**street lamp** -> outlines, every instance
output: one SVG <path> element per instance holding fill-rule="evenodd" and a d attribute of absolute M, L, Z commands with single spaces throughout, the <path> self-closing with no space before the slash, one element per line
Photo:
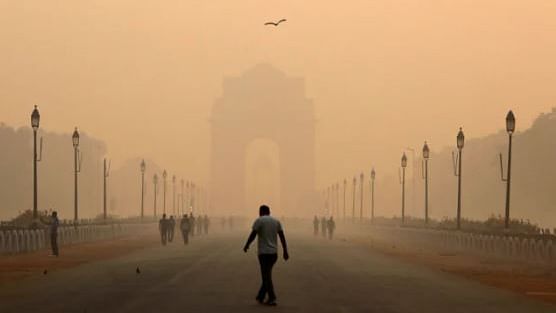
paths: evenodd
<path fill-rule="evenodd" d="M 507 175 L 505 180 L 502 172 L 502 180 L 506 182 L 506 196 L 505 217 L 505 228 L 508 229 L 510 221 L 510 197 L 511 175 L 512 148 L 512 142 L 513 134 L 515 131 L 515 117 L 511 109 L 506 116 L 506 129 L 509 137 L 508 154 Z M 500 156 L 501 162 L 502 167 L 502 156 Z"/>
<path fill-rule="evenodd" d="M 166 196 L 167 178 L 167 172 L 168 171 L 164 170 L 162 175 L 163 177 L 163 212 L 165 215 L 166 211 Z"/>
<path fill-rule="evenodd" d="M 144 176 L 146 169 L 146 164 L 144 160 L 145 159 L 143 159 L 140 164 L 141 178 L 141 221 L 143 221 L 144 215 Z"/>
<path fill-rule="evenodd" d="M 360 175 L 360 185 L 361 189 L 360 196 L 360 222 L 364 221 L 363 220 L 363 216 L 364 198 L 364 175 L 362 172 Z"/>
<path fill-rule="evenodd" d="M 106 158 L 104 158 L 103 169 L 103 219 L 104 223 L 106 223 L 107 215 L 107 178 L 109 177 L 110 167 L 111 162 L 109 161 L 107 167 L 107 162 Z"/>
<path fill-rule="evenodd" d="M 402 177 L 401 177 L 402 193 L 402 201 L 401 214 L 402 224 L 404 224 L 405 220 L 405 172 L 407 165 L 407 157 L 405 153 L 406 152 L 404 152 L 401 159 Z"/>
<path fill-rule="evenodd" d="M 80 136 L 77 127 L 75 127 L 72 137 L 72 141 L 74 149 L 74 222 L 77 227 L 78 221 L 78 174 L 80 171 L 79 148 Z"/>
<path fill-rule="evenodd" d="M 454 167 L 454 175 L 458 177 L 458 185 L 457 208 L 457 229 L 459 230 L 461 227 L 461 188 L 462 166 L 462 152 L 464 145 L 465 137 L 461 127 L 460 128 L 456 140 L 457 147 L 458 151 L 457 157 L 456 158 L 452 152 L 453 163 Z"/>
<path fill-rule="evenodd" d="M 356 193 L 356 185 L 357 181 L 355 175 L 353 178 L 353 194 L 352 201 L 353 199 L 352 212 L 352 223 L 355 219 L 355 211 Z"/>
<path fill-rule="evenodd" d="M 343 201 L 343 219 L 345 223 L 346 213 L 346 195 L 347 183 L 347 179 L 344 179 L 343 186 L 344 184 Z"/>
<path fill-rule="evenodd" d="M 154 216 L 156 219 L 157 215 L 157 193 L 158 175 L 156 174 L 155 173 L 153 177 L 154 193 L 154 207 L 153 205 Z"/>
<path fill-rule="evenodd" d="M 180 184 L 181 182 L 181 210 L 180 215 L 184 214 L 185 213 L 185 209 L 184 205 L 185 201 L 184 196 L 184 183 L 185 185 L 184 179 L 181 179 Z"/>
<path fill-rule="evenodd" d="M 336 215 L 338 219 L 340 214 L 339 207 L 339 197 L 340 199 L 339 190 L 339 183 L 337 183 L 335 184 L 335 188 L 336 194 L 335 192 L 336 204 Z"/>
<path fill-rule="evenodd" d="M 33 131 L 33 145 L 34 149 L 33 156 L 33 212 L 33 219 L 36 221 L 38 217 L 38 198 L 37 193 L 38 193 L 37 170 L 37 164 L 38 160 L 37 149 L 37 133 L 39 128 L 40 120 L 40 114 L 36 104 L 34 108 L 31 115 L 31 124 Z M 41 146 L 42 149 L 42 143 Z"/>
<path fill-rule="evenodd" d="M 375 207 L 374 193 L 375 179 L 376 173 L 374 168 L 372 168 L 370 176 L 371 178 L 371 222 L 374 222 L 374 205 Z"/>
<path fill-rule="evenodd" d="M 176 194 L 175 196 L 176 190 L 176 176 L 174 175 L 172 176 L 173 192 L 173 213 L 175 216 L 176 212 L 176 206 L 175 208 L 176 202 Z"/>
<path fill-rule="evenodd" d="M 428 163 L 430 156 L 430 151 L 426 141 L 425 142 L 422 151 L 422 155 L 424 164 L 423 177 L 425 181 L 425 224 L 429 224 L 428 223 L 429 216 L 428 211 Z"/>
<path fill-rule="evenodd" d="M 186 184 L 186 212 L 187 210 L 191 211 L 191 205 L 190 188 L 190 181 L 187 181 Z"/>

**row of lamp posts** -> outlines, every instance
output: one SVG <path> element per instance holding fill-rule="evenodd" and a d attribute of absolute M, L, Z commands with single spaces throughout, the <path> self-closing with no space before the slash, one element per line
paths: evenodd
<path fill-rule="evenodd" d="M 180 214 L 180 202 L 181 204 L 181 213 L 185 214 L 188 206 L 192 212 L 195 207 L 195 200 L 198 195 L 197 202 L 201 195 L 201 188 L 195 185 L 195 183 L 187 181 L 187 183 L 182 179 L 180 180 L 181 188 L 181 194 L 178 194 L 178 198 L 176 200 L 176 185 L 177 179 L 174 174 L 172 177 L 172 209 L 175 216 L 176 212 L 176 203 L 178 208 L 177 213 Z M 140 164 L 141 178 L 141 220 L 143 220 L 145 215 L 144 210 L 145 182 L 146 163 L 143 159 Z M 156 172 L 153 176 L 154 195 L 153 212 L 154 217 L 158 217 L 157 208 L 157 201 L 159 177 Z M 168 174 L 165 169 L 162 174 L 163 184 L 163 213 L 166 214 L 166 200 L 167 182 Z M 184 186 L 186 188 L 184 194 Z"/>
<path fill-rule="evenodd" d="M 505 207 L 505 215 L 504 224 L 506 229 L 509 229 L 510 219 L 511 169 L 512 153 L 512 140 L 515 129 L 515 116 L 511 110 L 507 113 L 506 120 L 506 130 L 508 134 L 509 141 L 508 148 L 508 157 L 506 177 L 504 177 L 503 161 L 502 154 L 500 154 L 500 164 L 502 181 L 506 182 Z M 456 222 L 456 229 L 461 229 L 462 192 L 462 170 L 463 150 L 465 142 L 465 136 L 461 127 L 456 137 L 456 144 L 457 152 L 452 154 L 453 165 L 454 169 L 454 174 L 457 178 L 457 199 Z M 430 151 L 427 142 L 424 143 L 422 156 L 423 160 L 423 177 L 425 181 L 425 223 L 428 224 L 429 218 L 429 197 L 428 193 L 429 173 L 428 164 L 430 156 Z M 404 152 L 401 160 L 402 174 L 401 178 L 402 190 L 402 202 L 401 206 L 402 214 L 402 223 L 404 223 L 405 207 L 405 169 L 407 165 L 407 158 Z"/>
<path fill-rule="evenodd" d="M 323 191 L 325 214 L 340 216 L 340 183 L 334 183 Z M 365 176 L 364 173 L 360 173 L 359 178 L 360 195 L 358 204 L 356 193 L 357 193 L 357 182 L 358 184 L 357 176 L 353 176 L 353 182 L 352 209 L 351 215 L 353 221 L 356 217 L 356 206 L 359 205 L 359 219 L 362 220 L 364 215 L 364 181 Z M 370 173 L 370 182 L 369 180 L 370 190 L 371 220 L 374 220 L 374 190 L 376 173 L 373 167 Z M 344 221 L 346 218 L 346 198 L 348 181 L 344 178 L 343 183 L 343 199 L 342 214 Z"/>
<path fill-rule="evenodd" d="M 511 109 L 506 116 L 506 130 L 508 134 L 508 157 L 506 175 L 504 175 L 504 171 L 502 153 L 500 156 L 501 180 L 506 183 L 505 206 L 505 217 L 504 224 L 506 229 L 509 229 L 510 219 L 510 199 L 511 177 L 512 147 L 512 141 L 515 130 L 515 117 Z M 457 152 L 452 154 L 454 174 L 457 178 L 457 199 L 456 222 L 456 229 L 461 229 L 462 188 L 462 162 L 463 150 L 465 142 L 465 136 L 461 127 L 456 137 L 456 144 Z M 425 224 L 429 224 L 429 171 L 430 149 L 426 141 L 425 142 L 422 149 L 422 177 L 424 180 L 424 206 Z M 401 187 L 401 223 L 405 224 L 405 207 L 406 203 L 405 186 L 405 174 L 407 166 L 407 157 L 404 151 L 401 158 L 401 169 L 399 174 L 399 178 Z M 375 216 L 375 202 L 374 188 L 376 173 L 373 167 L 370 177 L 371 209 L 371 221 L 373 221 Z M 352 216 L 355 220 L 357 178 L 353 176 Z M 360 173 L 361 200 L 360 209 L 360 219 L 363 219 L 363 188 L 364 174 Z M 346 199 L 347 179 L 343 180 L 343 217 L 346 218 Z M 338 191 L 340 185 L 336 184 L 336 190 Z M 329 202 L 327 198 L 326 202 Z"/>
<path fill-rule="evenodd" d="M 41 161 L 42 157 L 42 137 L 40 140 L 40 152 L 37 146 L 37 136 L 40 124 L 40 113 L 36 104 L 31 115 L 31 124 L 33 131 L 33 219 L 36 224 L 38 217 L 38 194 L 37 163 Z M 81 154 L 79 149 L 80 141 L 80 135 L 76 126 L 72 135 L 72 143 L 74 151 L 74 224 L 77 225 L 79 217 L 78 176 L 81 170 Z M 103 217 L 106 222 L 107 216 L 107 179 L 109 175 L 110 166 L 104 158 L 103 177 Z M 141 178 L 141 217 L 143 220 L 144 214 L 144 194 L 145 190 L 144 177 L 146 169 L 146 164 L 143 159 L 140 164 Z M 187 189 L 190 193 L 188 206 L 194 207 L 196 185 L 187 181 Z M 156 173 L 153 178 L 154 187 L 155 191 L 154 196 L 154 215 L 157 216 L 156 200 L 157 194 L 158 175 Z M 164 201 L 163 206 L 164 214 L 166 211 L 166 200 L 167 178 L 167 173 L 165 169 L 162 175 L 164 180 Z M 173 190 L 173 209 L 175 214 L 176 203 L 180 203 L 176 201 L 176 176 L 172 176 Z M 185 213 L 185 200 L 183 191 L 184 187 L 184 179 L 181 180 L 182 197 L 181 201 L 183 210 Z M 201 192 L 200 188 L 197 188 L 197 192 Z"/>

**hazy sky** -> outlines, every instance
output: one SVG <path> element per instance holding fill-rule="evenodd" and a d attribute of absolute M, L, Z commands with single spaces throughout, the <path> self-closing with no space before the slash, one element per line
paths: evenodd
<path fill-rule="evenodd" d="M 206 180 L 208 176 L 210 109 L 215 99 L 220 96 L 223 76 L 237 76 L 260 61 L 270 63 L 290 75 L 305 77 L 308 98 L 314 99 L 317 113 L 317 162 L 319 184 L 326 184 L 341 176 L 375 164 L 385 172 L 395 171 L 402 147 L 419 146 L 428 138 L 433 149 L 453 143 L 458 127 L 462 124 L 468 137 L 481 136 L 502 129 L 506 112 L 511 107 L 516 113 L 519 128 L 527 127 L 541 111 L 548 111 L 556 102 L 556 1 L 479 0 L 475 1 L 403 0 L 302 1 L 218 0 L 169 0 L 163 1 L 129 0 L 48 1 L 0 0 L 0 120 L 15 126 L 26 126 L 34 103 L 40 105 L 43 128 L 60 132 L 71 132 L 74 126 L 107 142 L 110 155 L 115 163 L 132 156 L 145 156 L 192 178 Z M 289 20 L 277 28 L 263 26 L 264 22 L 282 18 Z"/>

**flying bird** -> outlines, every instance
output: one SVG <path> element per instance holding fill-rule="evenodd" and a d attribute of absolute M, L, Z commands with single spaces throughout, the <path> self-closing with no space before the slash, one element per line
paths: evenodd
<path fill-rule="evenodd" d="M 267 26 L 265 25 L 270 25 L 277 26 L 283 22 L 287 21 L 286 19 L 282 19 L 277 22 L 268 22 L 263 25 Z"/>

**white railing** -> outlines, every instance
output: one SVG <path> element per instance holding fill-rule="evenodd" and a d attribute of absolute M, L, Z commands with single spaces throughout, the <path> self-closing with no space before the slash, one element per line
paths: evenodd
<path fill-rule="evenodd" d="M 48 229 L 38 229 L 34 230 L 14 230 L 0 231 L 0 254 L 13 254 L 30 252 L 48 248 L 50 248 L 50 235 Z M 129 231 L 130 225 L 110 224 L 112 225 L 91 225 L 75 227 L 71 226 L 65 227 L 59 227 L 58 232 L 58 245 L 61 246 L 79 243 L 110 239 L 114 239 L 123 235 Z"/>
<path fill-rule="evenodd" d="M 379 240 L 389 241 L 397 244 L 401 246 L 408 246 L 413 248 L 417 248 L 448 251 L 508 259 L 518 261 L 543 264 L 556 265 L 556 243 L 551 239 L 522 238 L 510 235 L 505 236 L 501 235 L 486 235 L 454 231 L 380 226 L 370 226 L 372 236 Z"/>

